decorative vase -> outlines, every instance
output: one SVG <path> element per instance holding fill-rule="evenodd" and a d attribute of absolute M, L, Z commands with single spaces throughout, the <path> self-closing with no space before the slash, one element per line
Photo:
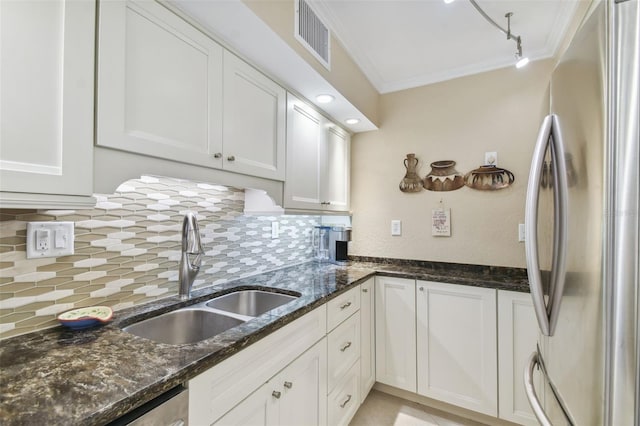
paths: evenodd
<path fill-rule="evenodd" d="M 404 159 L 404 163 L 406 170 L 405 176 L 402 180 L 399 185 L 399 189 L 403 192 L 413 193 L 414 192 L 418 192 L 422 190 L 422 180 L 416 172 L 416 168 L 418 163 L 418 160 L 413 153 L 409 153 L 411 154 L 407 154 L 406 159 Z"/>
<path fill-rule="evenodd" d="M 423 182 L 424 188 L 431 191 L 449 191 L 456 190 L 464 186 L 464 176 L 455 170 L 455 161 L 447 160 L 437 161 L 430 164 L 432 170 L 425 178 Z"/>

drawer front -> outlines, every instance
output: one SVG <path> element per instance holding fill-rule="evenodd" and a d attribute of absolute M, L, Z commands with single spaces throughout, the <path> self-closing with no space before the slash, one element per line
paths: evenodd
<path fill-rule="evenodd" d="M 327 331 L 331 331 L 342 322 L 354 313 L 360 309 L 360 295 L 359 286 L 354 288 L 330 301 L 327 304 Z"/>
<path fill-rule="evenodd" d="M 334 391 L 329 394 L 328 403 L 328 424 L 334 426 L 348 425 L 355 414 L 359 406 L 360 397 L 359 392 L 359 373 L 360 365 L 357 361 L 349 370 L 342 381 L 338 385 Z"/>
<path fill-rule="evenodd" d="M 331 392 L 337 385 L 353 365 L 360 358 L 360 313 L 357 312 L 350 317 L 331 332 L 328 336 L 328 391 Z"/>

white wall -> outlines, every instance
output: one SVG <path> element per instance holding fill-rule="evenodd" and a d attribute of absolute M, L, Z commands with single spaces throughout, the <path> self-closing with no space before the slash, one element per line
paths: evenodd
<path fill-rule="evenodd" d="M 530 161 L 539 125 L 548 108 L 548 82 L 553 66 L 553 60 L 532 62 L 528 67 L 519 70 L 511 67 L 381 96 L 379 117 L 381 123 L 379 131 L 356 134 L 352 139 L 352 178 L 353 240 L 350 244 L 350 254 L 357 255 L 518 267 L 525 267 L 524 244 L 517 241 L 517 224 L 524 222 L 524 204 Z M 407 153 L 415 153 L 419 160 L 419 173 L 423 178 L 430 170 L 429 163 L 440 160 L 454 160 L 458 171 L 464 174 L 483 164 L 485 151 L 498 151 L 499 165 L 515 173 L 515 182 L 511 187 L 496 191 L 478 191 L 466 187 L 450 192 L 423 191 L 411 194 L 401 192 L 397 187 L 405 172 L 403 161 Z M 452 237 L 431 237 L 431 212 L 442 200 L 446 209 L 451 208 Z M 402 237 L 390 236 L 390 222 L 393 218 L 402 220 Z"/>

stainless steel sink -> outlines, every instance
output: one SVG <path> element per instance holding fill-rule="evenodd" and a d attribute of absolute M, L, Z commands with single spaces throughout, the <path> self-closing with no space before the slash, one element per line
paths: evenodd
<path fill-rule="evenodd" d="M 298 297 L 285 294 L 269 292 L 257 290 L 243 290 L 227 294 L 216 298 L 206 303 L 207 307 L 223 311 L 230 312 L 244 316 L 255 317 L 297 299 Z"/>
<path fill-rule="evenodd" d="M 194 343 L 214 336 L 222 332 L 245 322 L 244 320 L 239 319 L 202 309 L 185 308 L 174 311 L 127 326 L 123 330 L 132 334 L 158 342 L 172 344 Z"/>

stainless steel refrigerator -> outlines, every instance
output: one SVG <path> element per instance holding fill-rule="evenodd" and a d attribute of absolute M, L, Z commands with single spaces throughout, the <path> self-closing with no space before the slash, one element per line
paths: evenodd
<path fill-rule="evenodd" d="M 638 266 L 639 262 L 639 116 L 639 35 L 640 9 L 637 0 L 601 0 L 593 3 L 581 26 L 553 72 L 550 84 L 550 113 L 543 121 L 534 151 L 526 200 L 526 254 L 531 293 L 540 330 L 537 349 L 531 356 L 524 374 L 525 389 L 534 413 L 541 424 L 590 426 L 594 425 L 631 426 L 640 424 L 640 338 Z"/>

